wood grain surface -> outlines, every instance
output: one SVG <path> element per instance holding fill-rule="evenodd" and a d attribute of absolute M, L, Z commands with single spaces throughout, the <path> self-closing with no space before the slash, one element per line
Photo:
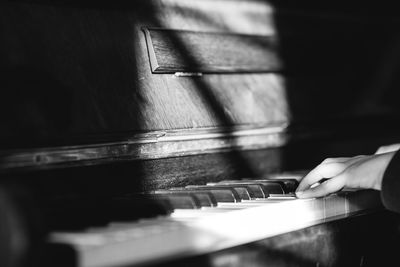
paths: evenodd
<path fill-rule="evenodd" d="M 86 3 L 69 2 L 53 4 L 45 1 L 31 2 L 2 2 L 0 10 L 0 81 L 2 88 L 0 94 L 1 148 L 14 148 L 71 145 L 127 140 L 137 134 L 162 130 L 174 130 L 238 126 L 252 128 L 287 123 L 301 127 L 352 118 L 397 114 L 399 108 L 396 101 L 400 84 L 397 67 L 398 51 L 397 20 L 370 17 L 337 9 L 329 11 L 295 9 L 278 9 L 264 1 L 213 0 L 162 0 L 140 1 L 133 3 L 126 1 L 107 7 L 90 1 Z M 179 77 L 169 74 L 152 74 L 146 42 L 142 27 L 172 29 L 194 33 L 221 33 L 225 36 L 272 36 L 278 40 L 278 55 L 289 72 L 269 73 L 204 74 L 200 77 Z M 174 42 L 184 64 L 200 65 L 191 51 L 193 47 L 178 38 Z"/>
<path fill-rule="evenodd" d="M 171 0 L 99 1 L 27 0 L 0 2 L 0 151 L 16 156 L 32 150 L 29 162 L 46 165 L 46 158 L 35 157 L 37 151 L 54 151 L 63 146 L 81 148 L 116 142 L 122 145 L 114 149 L 103 145 L 106 158 L 94 159 L 87 164 L 73 164 L 68 160 L 78 155 L 61 153 L 57 156 L 64 164 L 51 169 L 39 168 L 6 170 L 0 173 L 1 182 L 26 186 L 44 205 L 60 197 L 122 196 L 128 193 L 247 177 L 261 177 L 273 172 L 312 168 L 326 157 L 372 153 L 380 145 L 399 141 L 400 34 L 396 8 L 382 13 L 379 3 L 372 6 L 337 1 L 333 4 L 322 1 L 305 1 L 300 4 L 290 4 L 286 1 L 234 0 Z M 283 147 L 258 147 L 254 150 L 244 150 L 234 145 L 223 151 L 204 151 L 192 155 L 174 154 L 167 150 L 157 151 L 159 154 L 132 160 L 127 144 L 140 143 L 143 137 L 156 132 L 193 132 L 205 130 L 268 128 L 272 125 L 288 125 L 289 138 Z M 184 66 L 200 66 L 212 59 L 228 65 L 230 73 L 204 73 L 199 77 L 179 77 L 170 73 L 153 73 L 143 28 L 173 29 L 186 36 L 169 35 L 168 46 L 158 45 L 164 56 L 168 52 L 163 64 L 179 63 Z M 271 65 L 261 52 L 269 43 L 260 42 L 263 49 L 258 50 L 249 36 L 266 36 L 277 41 L 273 56 L 284 68 L 282 72 L 254 73 L 238 66 L 258 64 L 257 68 Z M 0 220 L 6 232 L 0 230 L 0 249 L 8 252 L 10 235 L 6 230 L 17 226 Z M 198 46 L 210 33 L 224 38 L 208 40 L 208 49 Z M 229 53 L 247 45 L 251 47 L 250 52 L 241 51 L 231 62 Z M 0 265 L 14 260 L 12 250 L 9 258 L 0 259 Z M 8 206 L 0 208 L 6 216 L 11 214 Z M 136 147 L 138 156 L 145 154 L 141 147 Z M 324 135 L 314 135 L 327 128 Z M 256 257 L 264 257 L 265 251 L 260 252 Z M 215 58 L 209 54 L 216 49 Z M 220 48 L 221 42 L 228 43 Z"/>
<path fill-rule="evenodd" d="M 153 73 L 197 72 L 206 73 L 243 73 L 276 72 L 282 70 L 282 64 L 280 61 L 278 53 L 278 43 L 274 36 L 269 37 L 265 36 L 216 33 L 199 32 L 191 31 L 182 31 L 163 29 L 151 29 L 144 28 L 144 30 L 150 55 L 151 65 Z M 195 62 L 188 62 L 181 56 L 181 52 L 176 50 L 181 46 L 175 44 L 176 40 L 182 42 L 185 46 L 190 48 L 191 56 Z"/>

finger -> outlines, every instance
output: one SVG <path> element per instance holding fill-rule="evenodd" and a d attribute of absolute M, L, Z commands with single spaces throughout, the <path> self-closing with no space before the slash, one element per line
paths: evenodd
<path fill-rule="evenodd" d="M 344 188 L 346 180 L 345 179 L 345 175 L 340 175 L 326 181 L 318 186 L 309 189 L 302 192 L 300 192 L 296 193 L 297 197 L 302 198 L 309 198 L 320 197 L 328 195 L 339 191 Z"/>
<path fill-rule="evenodd" d="M 345 162 L 349 160 L 350 159 L 352 158 L 350 157 L 338 157 L 336 158 L 327 158 L 323 161 L 322 162 L 321 164 L 330 163 L 336 162 L 339 163 Z"/>
<path fill-rule="evenodd" d="M 330 178 L 337 175 L 347 168 L 348 164 L 344 163 L 337 162 L 334 162 L 330 163 L 325 163 L 321 164 L 308 173 L 301 181 L 297 188 L 296 192 L 303 191 L 304 191 L 310 188 L 310 186 L 318 182 L 322 179 L 326 178 Z"/>
<path fill-rule="evenodd" d="M 365 158 L 365 155 L 360 155 L 352 157 L 329 158 L 325 159 L 321 164 L 304 177 L 302 179 L 296 191 L 303 191 L 307 189 L 322 179 L 330 178 L 337 175 L 344 170 L 356 162 L 361 160 Z M 328 164 L 334 164 L 327 167 L 326 165 Z M 309 178 L 310 176 L 315 178 Z M 310 179 L 308 183 L 307 179 Z M 320 177 L 316 176 L 320 175 Z"/>
<path fill-rule="evenodd" d="M 366 157 L 364 156 L 366 155 L 356 155 L 358 156 L 350 157 L 346 157 L 332 158 L 328 158 L 324 160 L 321 164 L 330 163 L 335 163 L 333 162 L 339 163 L 343 163 L 347 165 L 348 166 Z"/>

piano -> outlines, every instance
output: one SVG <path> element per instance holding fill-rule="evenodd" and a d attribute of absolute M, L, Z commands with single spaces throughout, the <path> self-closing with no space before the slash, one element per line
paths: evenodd
<path fill-rule="evenodd" d="M 0 5 L 0 267 L 60 266 L 77 267 L 171 266 L 379 266 L 399 264 L 399 216 L 383 209 L 378 192 L 367 190 L 341 192 L 319 199 L 296 199 L 294 192 L 299 181 L 306 172 L 328 157 L 374 153 L 378 146 L 400 142 L 399 74 L 400 44 L 397 29 L 400 23 L 394 2 L 377 3 L 304 1 L 301 5 L 287 1 L 239 0 L 179 0 L 93 1 L 55 0 L 4 1 Z"/>

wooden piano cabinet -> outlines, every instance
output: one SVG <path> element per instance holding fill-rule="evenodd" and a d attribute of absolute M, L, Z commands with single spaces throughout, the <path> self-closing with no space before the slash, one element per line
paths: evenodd
<path fill-rule="evenodd" d="M 124 1 L 108 6 L 90 1 L 79 3 L 75 1 L 27 1 L 5 2 L 1 4 L 1 44 L 0 63 L 2 84 L 0 114 L 4 126 L 1 135 L 1 146 L 8 149 L 102 143 L 137 139 L 135 135 L 159 132 L 230 128 L 240 127 L 248 129 L 278 127 L 301 130 L 310 133 L 312 127 L 337 124 L 334 134 L 348 132 L 347 126 L 358 120 L 363 120 L 366 125 L 394 115 L 393 120 L 384 124 L 384 132 L 393 130 L 399 110 L 396 102 L 399 83 L 395 59 L 397 54 L 397 20 L 380 13 L 368 17 L 365 10 L 347 10 L 348 6 L 321 7 L 305 10 L 295 6 L 251 0 L 247 1 L 201 0 L 184 1 L 180 0 L 140 0 L 134 2 Z M 162 42 L 161 38 L 154 38 L 172 61 L 179 59 L 183 66 L 199 66 L 201 76 L 174 75 L 174 71 L 186 73 L 191 69 L 180 68 L 164 73 L 153 73 L 148 43 L 143 29 L 161 29 L 158 33 L 168 32 L 169 43 Z M 223 72 L 213 74 L 213 67 L 203 63 L 212 59 L 210 55 L 203 59 L 198 54 L 203 51 L 219 52 L 205 46 L 214 39 L 232 43 L 226 49 L 230 58 L 217 53 L 213 62 L 225 64 Z M 267 54 L 282 67 L 266 69 L 258 57 Z M 246 54 L 237 53 L 235 49 L 247 49 L 255 50 L 244 63 Z M 261 48 L 252 49 L 251 40 L 259 41 Z M 246 66 L 236 69 L 238 60 Z M 196 46 L 192 45 L 193 39 L 200 43 Z M 269 39 L 274 40 L 270 50 Z"/>
<path fill-rule="evenodd" d="M 56 200 L 67 199 L 119 197 L 131 194 L 224 180 L 264 177 L 271 173 L 311 168 L 327 157 L 373 153 L 378 146 L 400 141 L 400 95 L 398 13 L 388 4 L 344 3 L 340 1 L 303 1 L 300 5 L 282 1 L 240 0 L 147 0 L 90 1 L 4 0 L 0 5 L 0 267 L 36 267 L 36 257 L 51 261 L 58 253 L 43 256 L 44 239 L 52 230 L 45 210 Z M 321 224 L 252 243 L 178 261 L 158 263 L 170 266 L 378 266 L 383 263 L 397 263 L 395 246 L 390 246 L 388 241 L 398 244 L 397 216 L 384 212 Z M 61 263 L 69 267 L 74 264 L 73 251 L 60 247 L 51 247 L 71 260 Z"/>

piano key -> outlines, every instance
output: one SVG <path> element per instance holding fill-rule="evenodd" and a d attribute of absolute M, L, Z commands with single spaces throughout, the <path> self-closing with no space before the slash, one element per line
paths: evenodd
<path fill-rule="evenodd" d="M 237 191 L 233 188 L 222 186 L 214 186 L 198 185 L 200 186 L 194 185 L 184 187 L 188 190 L 199 192 L 208 192 L 212 193 L 217 202 L 239 202 L 242 200 L 241 199 Z"/>
<path fill-rule="evenodd" d="M 209 211 L 212 211 L 212 213 L 216 213 L 222 211 L 243 209 L 253 207 L 257 207 L 265 205 L 274 204 L 289 200 L 291 200 L 296 199 L 291 196 L 287 197 L 283 197 L 274 199 L 258 199 L 262 201 L 257 201 L 257 199 L 247 200 L 243 200 L 240 202 L 224 202 L 218 203 L 217 207 L 215 208 L 207 209 L 207 210 L 203 208 L 200 210 L 186 211 L 188 210 L 182 210 L 178 212 L 177 213 L 182 214 L 182 213 L 187 214 L 192 214 L 201 215 L 205 214 L 210 215 Z M 176 217 L 176 214 L 175 210 L 171 215 L 171 217 Z"/>
<path fill-rule="evenodd" d="M 174 211 L 175 212 L 171 213 L 170 218 L 173 220 L 179 220 L 181 221 L 191 219 L 195 219 L 202 218 L 213 215 L 231 211 L 231 209 L 220 209 L 216 207 L 209 209 L 188 210 L 179 209 Z"/>
<path fill-rule="evenodd" d="M 345 200 L 346 202 L 345 196 L 336 194 L 332 194 L 323 198 L 325 207 L 324 209 L 325 211 L 325 217 L 329 217 L 342 216 L 346 214 L 346 207 Z"/>
<path fill-rule="evenodd" d="M 379 195 L 369 191 L 343 193 L 346 197 L 333 195 L 326 198 L 274 200 L 264 199 L 259 203 L 255 200 L 246 200 L 236 203 L 218 203 L 218 207 L 209 207 L 193 210 L 184 210 L 178 209 L 173 212 L 174 216 L 164 216 L 159 218 L 142 220 L 136 223 L 117 225 L 113 228 L 101 227 L 80 233 L 72 232 L 60 232 L 51 234 L 50 241 L 57 244 L 67 244 L 72 245 L 77 253 L 78 267 L 102 267 L 113 265 L 141 264 L 155 260 L 191 255 L 201 254 L 239 245 L 310 226 L 321 222 L 335 219 L 339 216 L 344 216 L 374 210 L 380 202 Z M 351 199 L 353 203 L 353 213 L 347 213 L 346 202 Z M 369 199 L 366 203 L 362 203 L 357 211 L 356 201 L 361 201 Z M 108 251 L 108 257 L 103 257 L 104 251 Z M 245 227 L 246 231 L 237 231 Z M 169 246 L 164 246 L 167 239 Z M 133 251 L 136 253 L 130 253 L 126 251 Z M 114 256 L 109 258 L 110 253 Z"/>
<path fill-rule="evenodd" d="M 285 200 L 290 199 L 295 199 L 297 198 L 295 194 L 293 193 L 289 193 L 287 194 L 270 194 L 268 197 L 268 199 Z"/>
<path fill-rule="evenodd" d="M 219 183 L 217 184 L 208 184 L 205 186 L 222 187 L 233 188 L 238 194 L 241 200 L 248 200 L 256 197 L 253 191 L 248 185 L 244 184 L 228 183 L 229 184 Z"/>
<path fill-rule="evenodd" d="M 260 202 L 250 200 L 248 201 L 237 203 L 219 203 L 217 207 L 218 208 L 240 209 L 245 208 L 256 207 L 279 203 L 279 202 L 266 201 Z"/>
<path fill-rule="evenodd" d="M 158 193 L 171 194 L 180 193 L 184 193 L 193 195 L 199 200 L 201 208 L 202 207 L 212 207 L 217 205 L 217 202 L 213 194 L 209 192 L 203 192 L 189 191 L 184 189 L 186 188 L 171 188 L 173 189 L 158 190 L 154 192 Z"/>
<path fill-rule="evenodd" d="M 264 204 L 273 203 L 281 203 L 287 201 L 291 201 L 295 199 L 257 199 L 255 200 L 251 200 L 255 202 L 253 203 L 266 203 Z M 246 202 L 248 202 L 247 200 Z"/>
<path fill-rule="evenodd" d="M 145 219 L 135 222 L 115 222 L 110 224 L 105 228 L 98 228 L 100 227 L 88 229 L 87 232 L 105 232 L 126 231 L 124 230 L 131 231 L 136 231 L 135 234 L 138 235 L 144 235 L 144 232 L 147 231 L 152 233 L 161 232 L 165 230 L 170 230 L 179 229 L 179 225 L 174 220 L 170 220 L 172 214 L 178 211 L 199 211 L 198 209 L 194 210 L 186 209 L 177 209 L 167 217 L 159 217 L 151 219 Z M 145 231 L 140 231 L 144 229 Z"/>
<path fill-rule="evenodd" d="M 223 183 L 246 183 L 262 185 L 263 187 L 263 191 L 265 195 L 272 194 L 281 194 L 285 193 L 284 189 L 284 185 L 282 182 L 269 180 L 256 180 L 246 179 L 243 179 L 239 180 L 228 180 Z"/>
<path fill-rule="evenodd" d="M 213 207 L 217 206 L 217 202 L 214 196 L 211 192 L 191 192 L 198 197 L 201 202 L 201 206 L 204 207 Z"/>
<path fill-rule="evenodd" d="M 278 203 L 288 201 L 292 201 L 298 199 L 295 197 L 290 196 L 288 197 L 283 196 L 281 197 L 276 197 L 261 199 L 254 199 L 249 201 L 245 200 L 241 202 L 245 202 L 264 203 Z"/>
<path fill-rule="evenodd" d="M 297 184 L 294 188 L 293 186 L 294 182 L 290 180 L 284 179 L 263 179 L 258 181 L 270 182 L 274 182 L 280 184 L 284 193 L 289 193 L 294 192 L 297 187 Z"/>
<path fill-rule="evenodd" d="M 149 194 L 151 198 L 162 200 L 169 201 L 174 209 L 196 209 L 201 208 L 201 205 L 199 199 L 194 195 L 189 193 L 183 192 L 177 192 L 174 194 L 159 192 L 156 191 L 152 193 L 154 194 Z"/>
<path fill-rule="evenodd" d="M 207 183 L 207 185 L 242 185 L 246 186 L 251 190 L 253 195 L 252 198 L 265 198 L 268 194 L 265 192 L 262 184 L 253 183 L 245 182 L 241 182 L 240 180 L 238 181 L 233 181 L 229 182 L 223 181 L 216 183 Z"/>
<path fill-rule="evenodd" d="M 270 180 L 277 180 L 281 181 L 284 185 L 284 189 L 286 193 L 295 192 L 299 183 L 298 180 L 291 178 L 287 178 L 286 177 L 287 176 L 275 176 L 273 177 L 269 177 Z"/>

